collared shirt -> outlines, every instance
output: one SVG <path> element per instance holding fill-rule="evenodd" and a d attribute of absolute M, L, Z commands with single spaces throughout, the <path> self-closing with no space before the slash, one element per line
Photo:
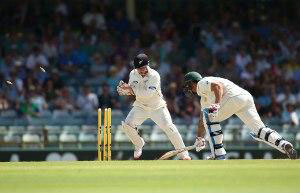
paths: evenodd
<path fill-rule="evenodd" d="M 204 78 L 200 80 L 197 84 L 197 94 L 202 97 L 200 101 L 202 109 L 210 107 L 212 103 L 213 105 L 215 102 L 215 94 L 211 89 L 211 83 L 221 83 L 223 86 L 224 92 L 222 97 L 220 101 L 220 106 L 226 102 L 228 98 L 236 96 L 242 94 L 248 94 L 250 93 L 232 82 L 230 80 L 218 77 L 204 77 Z"/>
<path fill-rule="evenodd" d="M 144 77 L 141 76 L 136 69 L 135 69 L 130 72 L 129 79 L 129 83 L 131 86 L 136 96 L 136 100 L 133 105 L 134 106 L 138 106 L 146 110 L 155 110 L 159 108 L 167 106 L 166 105 L 166 103 L 163 97 L 161 90 L 161 85 L 160 76 L 158 72 L 153 69 L 149 67 L 147 67 L 148 71 L 147 75 Z"/>

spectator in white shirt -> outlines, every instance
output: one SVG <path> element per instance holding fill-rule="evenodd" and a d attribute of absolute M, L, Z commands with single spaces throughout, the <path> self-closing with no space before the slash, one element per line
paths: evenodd
<path fill-rule="evenodd" d="M 252 61 L 252 59 L 250 55 L 251 54 L 246 53 L 245 49 L 243 48 L 239 51 L 238 52 L 235 57 L 235 62 L 237 67 L 238 67 L 242 70 L 244 69 L 246 65 Z"/>
<path fill-rule="evenodd" d="M 98 108 L 98 104 L 99 104 L 97 96 L 95 93 L 92 93 L 90 87 L 86 86 L 84 86 L 82 90 L 82 94 L 77 98 L 77 105 L 79 109 L 84 111 L 87 112 L 92 112 L 96 109 Z"/>
<path fill-rule="evenodd" d="M 47 67 L 49 64 L 48 60 L 45 55 L 41 52 L 41 49 L 37 46 L 35 46 L 32 51 L 32 52 L 27 59 L 26 66 L 29 69 L 33 69 L 37 66 L 35 65 L 41 65 L 43 67 Z"/>
<path fill-rule="evenodd" d="M 94 26 L 98 29 L 106 29 L 106 24 L 105 19 L 103 15 L 100 11 L 96 6 L 92 6 L 90 11 L 84 14 L 82 20 L 83 24 L 87 26 Z"/>

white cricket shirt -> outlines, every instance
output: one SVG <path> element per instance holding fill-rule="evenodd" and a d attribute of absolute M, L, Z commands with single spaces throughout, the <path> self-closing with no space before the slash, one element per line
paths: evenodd
<path fill-rule="evenodd" d="M 221 107 L 223 103 L 227 101 L 228 98 L 242 94 L 248 94 L 250 93 L 232 82 L 230 80 L 218 77 L 204 77 L 204 78 L 200 80 L 197 84 L 197 94 L 202 97 L 200 101 L 202 110 L 206 108 L 210 107 L 210 105 L 215 103 L 215 95 L 213 91 L 211 91 L 211 83 L 221 83 L 224 87 L 224 91 L 223 96 L 220 101 L 220 103 Z"/>
<path fill-rule="evenodd" d="M 137 106 L 142 108 L 146 110 L 155 110 L 159 108 L 167 106 L 166 105 L 166 103 L 163 97 L 161 90 L 161 85 L 160 76 L 158 72 L 148 66 L 148 74 L 144 77 L 141 76 L 136 69 L 135 69 L 130 72 L 129 79 L 129 83 L 131 86 L 133 90 L 136 97 L 136 101 L 133 104 L 133 106 Z"/>

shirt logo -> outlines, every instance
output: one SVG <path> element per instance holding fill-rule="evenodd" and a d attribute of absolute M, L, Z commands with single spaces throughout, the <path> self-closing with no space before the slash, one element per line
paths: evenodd
<path fill-rule="evenodd" d="M 154 90 L 156 90 L 156 87 L 154 86 L 149 86 L 149 89 Z"/>
<path fill-rule="evenodd" d="M 138 81 L 133 81 L 133 84 L 138 84 Z"/>

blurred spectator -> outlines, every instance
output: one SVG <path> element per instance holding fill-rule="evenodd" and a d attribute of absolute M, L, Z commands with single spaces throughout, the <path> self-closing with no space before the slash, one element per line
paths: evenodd
<path fill-rule="evenodd" d="M 52 81 L 53 83 L 53 88 L 55 89 L 59 89 L 63 88 L 64 84 L 63 80 L 61 78 L 58 70 L 53 70 L 53 71 L 50 76 L 48 81 Z"/>
<path fill-rule="evenodd" d="M 119 77 L 118 74 L 118 70 L 115 66 L 111 66 L 109 72 L 108 71 L 108 76 L 107 80 L 106 80 L 110 88 L 114 89 L 115 88 L 116 90 L 117 84 L 118 86 L 120 80 L 121 80 L 123 79 Z"/>
<path fill-rule="evenodd" d="M 113 65 L 114 63 L 114 65 L 118 70 L 115 76 L 116 79 L 124 79 L 126 75 L 127 75 L 129 70 L 127 64 L 126 66 L 126 61 L 123 57 L 122 55 L 116 55 L 114 58 Z"/>
<path fill-rule="evenodd" d="M 199 99 L 189 100 L 181 94 L 183 76 L 187 71 L 194 70 L 205 76 L 221 76 L 229 79 L 250 91 L 255 98 L 258 109 L 264 116 L 284 120 L 282 113 L 283 109 L 294 117 L 294 112 L 299 112 L 300 100 L 300 46 L 297 11 L 300 7 L 300 1 L 281 1 L 271 5 L 267 0 L 254 3 L 250 1 L 243 1 L 243 10 L 235 0 L 228 3 L 195 1 L 188 6 L 182 1 L 166 1 L 172 3 L 172 8 L 156 6 L 152 4 L 136 3 L 136 16 L 134 21 L 129 21 L 124 9 L 126 1 L 72 1 L 58 0 L 45 3 L 38 1 L 33 4 L 29 1 L 23 1 L 13 9 L 3 9 L 0 15 L 3 20 L 0 24 L 1 29 L 5 29 L 5 33 L 0 34 L 0 81 L 10 80 L 14 85 L 0 84 L 0 90 L 3 107 L 16 108 L 25 115 L 37 116 L 38 112 L 47 109 L 63 109 L 72 110 L 76 108 L 93 112 L 97 107 L 109 106 L 126 112 L 130 107 L 130 97 L 116 97 L 113 92 L 121 79 L 126 81 L 131 70 L 130 62 L 137 53 L 146 52 L 151 59 L 151 66 L 160 72 L 162 83 L 162 89 L 174 120 L 181 119 L 191 121 L 199 116 L 198 108 L 192 107 L 199 104 Z M 102 85 L 102 92 L 98 96 L 90 90 L 89 85 L 94 91 Z M 78 89 L 83 85 L 87 85 L 80 93 Z M 14 2 L 6 1 L 7 5 L 13 5 Z M 287 104 L 293 104 L 294 111 L 290 108 Z M 45 67 L 46 73 L 41 70 L 40 66 Z M 264 9 L 254 9 L 254 7 L 264 7 Z M 230 11 L 223 11 L 225 6 Z M 211 9 L 215 14 L 211 15 Z"/>
<path fill-rule="evenodd" d="M 257 53 L 257 57 L 255 61 L 256 68 L 256 72 L 255 74 L 256 76 L 260 76 L 260 74 L 271 67 L 271 64 L 268 62 L 266 57 L 265 56 L 264 51 L 260 49 Z"/>
<path fill-rule="evenodd" d="M 241 78 L 242 79 L 246 81 L 246 85 L 253 86 L 255 85 L 255 67 L 253 63 L 248 63 L 243 71 L 242 71 L 240 76 Z"/>
<path fill-rule="evenodd" d="M 30 100 L 30 95 L 28 94 L 26 94 L 24 100 L 21 101 L 19 105 L 18 103 L 17 109 L 22 116 L 29 118 L 33 117 L 37 117 L 38 116 L 38 112 L 39 110 L 37 105 L 32 103 Z"/>
<path fill-rule="evenodd" d="M 99 108 L 111 108 L 116 109 L 120 108 L 120 105 L 118 101 L 116 96 L 112 95 L 111 92 L 110 88 L 108 84 L 103 84 L 102 87 L 101 96 L 100 94 L 98 99 L 99 101 Z"/>
<path fill-rule="evenodd" d="M 98 52 L 94 53 L 91 59 L 90 73 L 92 77 L 92 78 L 101 77 L 106 76 L 107 70 L 108 72 L 108 67 L 104 60 L 103 56 Z"/>
<path fill-rule="evenodd" d="M 252 60 L 251 56 L 249 56 L 251 55 L 247 53 L 244 47 L 243 47 L 237 52 L 235 60 L 236 65 L 240 70 L 244 70 L 247 64 L 249 64 Z"/>
<path fill-rule="evenodd" d="M 282 115 L 283 117 L 283 122 L 284 122 L 290 125 L 291 126 L 297 126 L 295 127 L 299 126 L 299 118 L 297 112 L 295 110 L 295 106 L 291 104 L 287 104 L 287 106 L 285 110 Z"/>
<path fill-rule="evenodd" d="M 94 5 L 95 6 L 91 6 L 90 10 L 83 15 L 82 21 L 84 25 L 89 26 L 93 26 L 99 29 L 106 29 L 106 23 L 105 19 L 100 10 L 100 8 Z"/>
<path fill-rule="evenodd" d="M 166 98 L 167 105 L 170 113 L 172 117 L 176 117 L 180 115 L 180 109 L 177 102 L 179 102 L 178 99 L 177 94 L 178 96 L 177 89 L 177 84 L 175 82 L 171 82 L 167 90 L 164 94 L 164 95 Z"/>
<path fill-rule="evenodd" d="M 32 50 L 32 52 L 27 59 L 26 63 L 26 67 L 29 69 L 33 69 L 37 66 L 47 67 L 49 64 L 48 60 L 45 55 L 44 55 L 39 47 L 40 46 L 35 46 Z"/>
<path fill-rule="evenodd" d="M 129 27 L 129 22 L 127 18 L 124 14 L 122 10 L 121 9 L 117 9 L 114 13 L 114 17 L 111 22 L 110 25 L 110 27 L 116 32 L 121 34 L 118 35 L 120 35 L 126 31 L 128 31 Z"/>
<path fill-rule="evenodd" d="M 9 109 L 10 107 L 9 101 L 8 100 L 4 94 L 0 92 L 0 111 Z"/>
<path fill-rule="evenodd" d="M 54 102 L 54 109 L 66 110 L 71 111 L 75 109 L 75 104 L 73 99 L 67 87 L 65 87 L 58 91 L 57 96 Z"/>
<path fill-rule="evenodd" d="M 60 69 L 66 72 L 73 73 L 77 72 L 77 70 L 79 66 L 80 63 L 78 59 L 73 52 L 71 45 L 66 45 L 65 44 L 63 53 L 60 54 L 58 61 Z"/>
<path fill-rule="evenodd" d="M 294 94 L 293 95 L 290 88 L 291 87 L 287 85 L 285 86 L 284 87 L 284 92 L 279 93 L 277 96 L 276 100 L 279 104 L 280 103 L 284 105 L 289 104 L 295 105 L 296 103 L 296 98 Z"/>
<path fill-rule="evenodd" d="M 31 91 L 30 105 L 31 104 L 35 107 L 38 113 L 40 113 L 47 109 L 48 109 L 48 105 L 43 94 L 41 90 L 41 88 L 37 88 L 36 90 Z"/>
<path fill-rule="evenodd" d="M 63 16 L 68 16 L 69 13 L 68 6 L 64 1 L 60 0 L 58 0 L 57 5 L 55 9 L 55 12 L 61 14 Z"/>
<path fill-rule="evenodd" d="M 44 39 L 43 48 L 43 53 L 47 54 L 46 55 L 49 59 L 53 59 L 58 57 L 58 53 L 57 40 L 53 37 L 48 37 Z"/>
<path fill-rule="evenodd" d="M 81 94 L 78 96 L 77 101 L 77 107 L 81 110 L 87 112 L 93 112 L 97 109 L 99 104 L 98 99 L 96 94 L 91 92 L 91 90 L 89 86 L 83 86 L 81 90 Z"/>
<path fill-rule="evenodd" d="M 55 88 L 54 83 L 54 81 L 50 79 L 50 80 L 47 81 L 44 86 L 44 90 L 43 91 L 45 95 L 46 101 L 53 102 L 57 96 L 56 93 L 57 95 L 57 90 L 59 89 Z"/>

